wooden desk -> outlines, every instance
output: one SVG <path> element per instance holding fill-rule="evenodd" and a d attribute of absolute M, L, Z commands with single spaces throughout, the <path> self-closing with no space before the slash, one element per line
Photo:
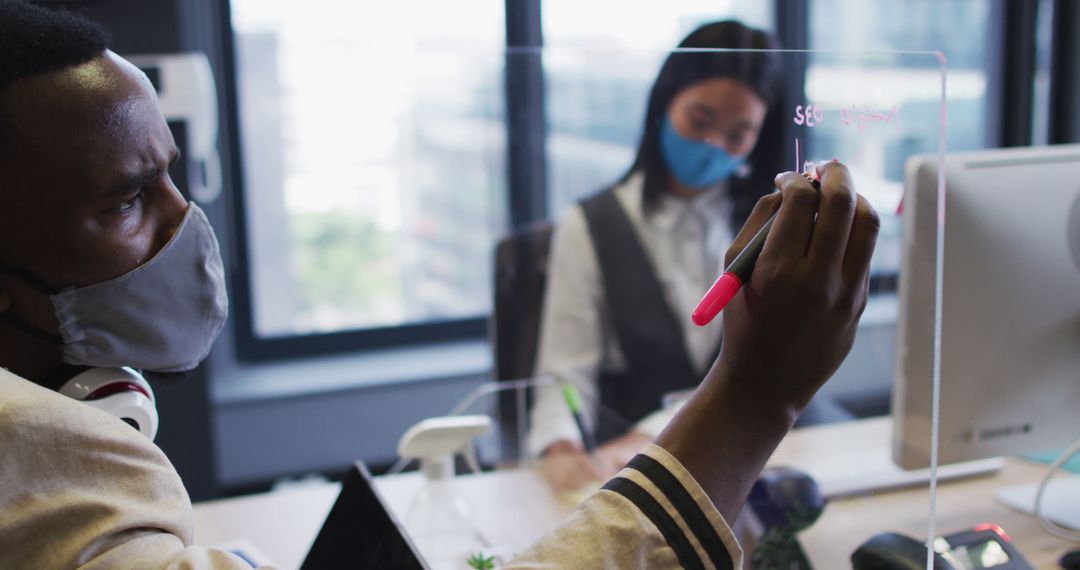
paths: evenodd
<path fill-rule="evenodd" d="M 1043 531 L 1032 516 L 1009 508 L 996 501 L 996 494 L 1002 487 L 1037 482 L 1045 472 L 1046 466 L 1009 458 L 1002 470 L 992 475 L 942 482 L 938 486 L 937 498 L 936 535 L 947 535 L 988 522 L 997 523 L 1010 535 L 1020 551 L 1038 569 L 1058 569 L 1057 561 L 1060 556 L 1078 545 L 1056 538 Z M 921 540 L 927 537 L 930 500 L 928 484 L 915 487 L 831 500 L 819 520 L 800 535 L 800 541 L 815 568 L 824 569 L 850 568 L 850 555 L 863 542 L 878 533 L 889 531 L 899 532 Z M 886 417 L 794 430 L 780 445 L 769 464 L 804 465 L 814 457 L 819 461 L 828 461 L 830 454 L 862 448 L 869 448 L 871 453 L 887 453 L 892 420 Z"/>
<path fill-rule="evenodd" d="M 273 563 L 283 570 L 299 568 L 340 491 L 340 483 L 318 483 L 262 494 L 202 502 L 194 504 L 194 542 L 204 546 L 219 546 L 240 541 L 249 542 Z"/>
<path fill-rule="evenodd" d="M 216 545 L 240 539 L 247 540 L 283 569 L 298 568 L 341 488 L 338 484 L 322 483 L 265 494 L 195 504 L 196 544 Z M 815 568 L 826 570 L 850 568 L 849 556 L 859 544 L 880 531 L 897 531 L 922 539 L 928 531 L 929 493 L 925 486 L 915 489 L 874 493 L 868 496 L 831 500 L 820 520 L 801 535 L 802 543 Z M 1000 473 L 992 476 L 942 483 L 938 488 L 937 534 L 949 534 L 987 521 L 1001 525 L 1037 569 L 1056 569 L 1056 559 L 1075 546 L 1044 533 L 1031 516 L 1014 511 L 997 502 L 994 495 L 1003 486 L 1038 481 L 1045 467 L 1011 459 Z M 519 471 L 481 474 L 461 477 L 462 490 L 476 511 L 480 530 L 499 549 L 517 550 L 536 541 L 570 512 L 580 495 L 555 495 L 536 473 Z M 878 419 L 795 431 L 781 444 L 771 463 L 784 463 L 791 458 L 815 456 L 827 461 L 829 451 L 867 443 L 866 438 L 879 438 L 888 419 Z M 405 522 L 408 505 L 423 481 L 416 472 L 397 476 L 376 478 L 376 486 L 398 519 Z"/>
<path fill-rule="evenodd" d="M 195 505 L 195 544 L 212 546 L 241 541 L 249 542 L 282 569 L 299 568 L 340 490 L 340 483 L 316 483 L 264 494 L 204 502 Z M 476 514 L 479 530 L 493 546 L 492 553 L 510 555 L 537 541 L 569 514 L 581 494 L 564 495 L 554 493 L 538 475 L 530 471 L 508 471 L 460 476 L 460 488 Z M 375 486 L 397 518 L 404 524 L 412 500 L 423 484 L 422 476 L 415 472 L 375 478 Z"/>
<path fill-rule="evenodd" d="M 1078 545 L 1056 538 L 1043 531 L 1032 516 L 1011 509 L 999 503 L 994 497 L 1002 486 L 1037 481 L 1044 472 L 1045 466 L 1037 467 L 1018 460 L 1009 460 L 999 475 L 943 483 L 938 487 L 936 529 L 939 536 L 971 528 L 980 523 L 993 522 L 1004 528 L 1023 555 L 1038 569 L 1058 569 L 1057 561 L 1060 556 Z M 840 499 L 828 504 L 822 518 L 800 536 L 805 550 L 816 568 L 850 568 L 850 554 L 865 540 L 880 532 L 891 531 L 900 532 L 922 540 L 928 535 L 929 492 L 926 487 L 901 491 L 895 491 L 864 497 Z"/>

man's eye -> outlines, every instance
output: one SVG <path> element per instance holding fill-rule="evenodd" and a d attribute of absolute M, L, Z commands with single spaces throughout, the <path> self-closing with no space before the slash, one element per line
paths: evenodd
<path fill-rule="evenodd" d="M 116 210 L 122 213 L 127 212 L 138 206 L 143 196 L 143 191 L 141 190 L 127 200 L 117 205 Z"/>

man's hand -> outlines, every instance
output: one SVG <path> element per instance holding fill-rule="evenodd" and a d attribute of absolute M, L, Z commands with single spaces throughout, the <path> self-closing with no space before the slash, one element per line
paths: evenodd
<path fill-rule="evenodd" d="M 717 365 L 727 369 L 727 373 L 744 379 L 754 398 L 788 406 L 798 415 L 825 381 L 835 372 L 852 347 L 858 322 L 867 301 L 870 256 L 874 250 L 879 224 L 878 216 L 864 198 L 856 194 L 847 168 L 836 161 L 820 167 L 821 187 L 820 195 L 803 176 L 790 171 L 775 178 L 780 192 L 761 199 L 726 255 L 729 261 L 734 258 L 778 207 L 780 211 L 749 282 L 724 311 L 724 344 Z"/>
<path fill-rule="evenodd" d="M 763 197 L 732 244 L 727 258 L 738 254 L 774 212 L 779 212 L 749 281 L 724 311 L 724 342 L 721 354 L 699 389 L 656 441 L 676 457 L 703 487 L 726 520 L 734 521 L 752 484 L 772 452 L 821 385 L 833 374 L 850 350 L 859 318 L 867 301 L 870 258 L 876 242 L 880 219 L 865 199 L 856 194 L 847 168 L 835 161 L 820 168 L 821 193 L 799 174 L 783 173 L 775 179 L 780 193 Z"/>

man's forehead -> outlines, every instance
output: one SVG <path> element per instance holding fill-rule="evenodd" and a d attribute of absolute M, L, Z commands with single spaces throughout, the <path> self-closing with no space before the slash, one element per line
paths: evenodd
<path fill-rule="evenodd" d="M 108 126 L 122 121 L 139 102 L 154 101 L 156 96 L 151 85 L 142 72 L 112 52 L 105 53 L 85 63 L 60 70 L 28 77 L 15 82 L 6 91 L 4 101 L 15 127 L 33 127 L 45 123 L 78 123 L 82 130 L 94 132 L 91 127 Z M 15 136 L 30 136 L 35 132 L 29 128 Z"/>
<path fill-rule="evenodd" d="M 12 85 L 5 98 L 6 107 L 12 117 L 14 144 L 9 150 L 17 161 L 14 166 L 25 171 L 21 177 L 26 184 L 46 185 L 49 179 L 61 187 L 53 189 L 67 193 L 108 186 L 116 176 L 138 170 L 155 154 L 169 153 L 172 140 L 157 105 L 156 96 L 142 72 L 110 51 L 89 62 L 53 73 L 31 77 Z M 34 188 L 35 192 L 49 192 L 49 188 Z"/>

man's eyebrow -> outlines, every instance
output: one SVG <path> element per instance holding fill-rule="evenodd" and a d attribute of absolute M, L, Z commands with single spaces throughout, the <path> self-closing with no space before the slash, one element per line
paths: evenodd
<path fill-rule="evenodd" d="M 170 160 L 165 166 L 154 166 L 135 172 L 123 173 L 119 181 L 106 191 L 106 195 L 111 196 L 124 196 L 132 193 L 143 186 L 151 183 L 163 173 L 171 166 L 179 160 L 181 156 L 181 152 L 179 148 L 174 147 L 170 152 Z"/>
<path fill-rule="evenodd" d="M 129 173 L 124 173 L 117 183 L 116 183 L 105 192 L 109 196 L 124 196 L 132 193 L 153 180 L 162 173 L 160 168 L 151 168 Z"/>

